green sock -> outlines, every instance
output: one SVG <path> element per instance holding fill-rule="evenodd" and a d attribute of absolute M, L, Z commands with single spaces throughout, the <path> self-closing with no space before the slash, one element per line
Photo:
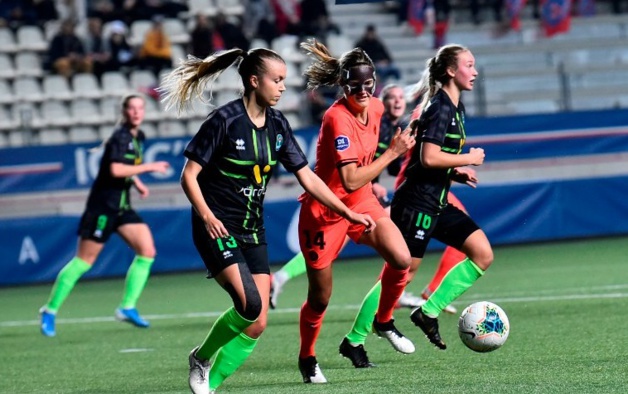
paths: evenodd
<path fill-rule="evenodd" d="M 78 257 L 75 257 L 68 262 L 58 274 L 50 295 L 49 299 L 45 307 L 48 311 L 56 314 L 59 309 L 74 287 L 81 276 L 91 268 L 91 265 Z"/>
<path fill-rule="evenodd" d="M 378 281 L 365 297 L 357 314 L 350 333 L 345 336 L 351 344 L 354 345 L 364 344 L 369 333 L 371 332 L 374 318 L 377 311 L 381 292 L 381 281 Z"/>
<path fill-rule="evenodd" d="M 423 312 L 428 316 L 434 318 L 438 316 L 446 306 L 456 299 L 472 286 L 475 281 L 481 277 L 484 273 L 475 263 L 466 257 L 463 261 L 454 266 L 444 278 L 438 288 L 432 294 L 427 301 L 422 307 Z"/>
<path fill-rule="evenodd" d="M 241 333 L 254 322 L 244 318 L 236 311 L 234 307 L 231 307 L 222 314 L 214 323 L 203 343 L 196 352 L 196 356 L 202 360 L 209 360 L 222 347 L 228 343 Z"/>
<path fill-rule="evenodd" d="M 253 351 L 259 339 L 251 338 L 243 333 L 241 333 L 225 345 L 220 349 L 210 370 L 209 377 L 209 385 L 210 391 L 215 390 L 244 363 Z"/>
<path fill-rule="evenodd" d="M 153 258 L 136 255 L 131 264 L 127 272 L 125 284 L 125 289 L 120 308 L 126 309 L 129 308 L 135 308 L 138 300 L 147 282 L 150 272 L 151 266 L 155 259 Z"/>
<path fill-rule="evenodd" d="M 282 275 L 284 279 L 288 280 L 301 275 L 306 272 L 306 265 L 304 257 L 301 252 L 296 255 L 288 262 L 282 266 L 280 270 L 275 273 L 276 274 Z"/>

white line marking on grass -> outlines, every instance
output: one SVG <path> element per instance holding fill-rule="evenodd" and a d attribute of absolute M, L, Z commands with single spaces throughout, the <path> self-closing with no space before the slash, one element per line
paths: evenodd
<path fill-rule="evenodd" d="M 155 349 L 145 348 L 129 348 L 127 349 L 122 349 L 118 352 L 121 353 L 132 353 L 149 352 L 154 350 Z"/>
<path fill-rule="evenodd" d="M 465 303 L 477 301 L 487 298 L 490 298 L 492 302 L 532 302 L 586 300 L 595 299 L 628 298 L 628 293 L 609 293 L 607 294 L 580 294 L 547 296 L 525 297 L 487 297 L 474 295 L 473 298 L 455 301 L 458 303 Z M 162 320 L 218 317 L 225 311 L 214 311 L 212 312 L 201 312 L 178 314 L 145 315 L 144 317 L 149 320 Z M 70 324 L 87 324 L 107 322 L 117 322 L 114 317 L 90 317 L 88 318 L 77 318 L 57 319 L 57 323 Z M 8 321 L 0 322 L 0 327 L 18 327 L 40 325 L 40 320 L 22 320 L 20 321 Z M 356 310 L 361 306 L 357 304 L 352 305 L 346 304 L 344 305 L 330 305 L 327 310 Z M 299 313 L 301 308 L 282 308 L 268 311 L 271 314 L 278 314 Z"/>

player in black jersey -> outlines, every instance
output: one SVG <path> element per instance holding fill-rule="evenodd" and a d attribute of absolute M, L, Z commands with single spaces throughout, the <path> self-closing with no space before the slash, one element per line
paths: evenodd
<path fill-rule="evenodd" d="M 461 92 L 472 90 L 477 73 L 473 55 L 467 48 L 457 45 L 448 45 L 440 48 L 436 56 L 428 60 L 420 91 L 426 91 L 422 104 L 423 111 L 420 117 L 411 124 L 417 132 L 418 143 L 412 154 L 405 173 L 405 180 L 395 192 L 391 206 L 391 218 L 403 233 L 411 253 L 413 268 L 420 264 L 430 239 L 434 238 L 465 253 L 467 257 L 451 269 L 423 306 L 416 309 L 411 313 L 411 320 L 422 329 L 432 343 L 443 350 L 447 347 L 439 335 L 437 318 L 444 308 L 463 293 L 480 277 L 493 261 L 493 252 L 486 235 L 468 215 L 448 202 L 447 197 L 452 180 L 475 187 L 477 180 L 474 171 L 464 170 L 463 166 L 483 164 L 485 152 L 480 148 L 471 148 L 468 153 L 462 153 L 466 138 L 464 106 L 460 100 Z"/>
<path fill-rule="evenodd" d="M 232 298 L 234 304 L 217 319 L 202 344 L 192 350 L 189 356 L 189 385 L 193 393 L 211 393 L 242 364 L 251 353 L 266 326 L 270 283 L 270 275 L 264 226 L 263 201 L 268 183 L 275 167 L 280 163 L 289 171 L 295 174 L 303 188 L 329 208 L 352 222 L 365 225 L 369 231 L 375 227 L 370 216 L 357 214 L 348 209 L 311 170 L 303 153 L 297 144 L 289 124 L 281 112 L 272 108 L 278 101 L 285 90 L 286 64 L 276 52 L 262 48 L 245 51 L 236 48 L 214 54 L 202 60 L 191 56 L 166 77 L 161 89 L 165 94 L 165 103 L 183 109 L 191 96 L 202 93 L 205 82 L 212 81 L 229 66 L 236 64 L 244 86 L 242 97 L 213 110 L 183 152 L 187 159 L 181 178 L 182 187 L 192 205 L 192 229 L 194 243 L 209 272 Z"/>
<path fill-rule="evenodd" d="M 130 187 L 135 187 L 143 198 L 148 196 L 149 190 L 137 175 L 149 172 L 165 173 L 170 165 L 166 162 L 143 163 L 143 147 L 145 138 L 140 126 L 144 118 L 145 105 L 144 98 L 138 95 L 129 95 L 122 100 L 122 120 L 110 138 L 106 141 L 98 175 L 92 186 L 78 229 L 79 241 L 76 255 L 58 274 L 47 304 L 40 309 L 41 319 L 41 332 L 46 336 L 56 336 L 55 315 L 81 276 L 91 268 L 112 233 L 117 232 L 134 251 L 136 255 L 127 272 L 125 290 L 122 301 L 115 313 L 116 318 L 139 327 L 148 327 L 149 323 L 140 316 L 136 308 L 136 304 L 147 281 L 156 252 L 151 231 L 138 214 L 131 208 L 130 195 Z"/>

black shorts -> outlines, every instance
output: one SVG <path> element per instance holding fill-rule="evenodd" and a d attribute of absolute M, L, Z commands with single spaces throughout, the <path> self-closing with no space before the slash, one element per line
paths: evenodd
<path fill-rule="evenodd" d="M 133 210 L 127 210 L 116 212 L 92 211 L 87 210 L 82 214 L 77 233 L 81 239 L 89 239 L 101 243 L 105 243 L 110 237 L 112 233 L 116 232 L 119 227 L 126 224 L 144 223 L 141 217 Z"/>
<path fill-rule="evenodd" d="M 247 265 L 252 274 L 270 274 L 267 246 L 265 243 L 259 244 L 244 243 L 231 236 L 214 240 L 209 235 L 202 220 L 198 216 L 193 214 L 192 217 L 192 232 L 194 244 L 208 271 L 208 277 L 215 277 L 223 270 L 229 266 L 234 264 L 243 263 Z"/>
<path fill-rule="evenodd" d="M 402 204 L 393 204 L 391 211 L 391 218 L 401 231 L 413 258 L 423 258 L 431 237 L 459 250 L 469 236 L 480 228 L 468 215 L 453 205 L 448 204 L 442 212 L 438 215 L 425 214 L 419 210 L 407 207 Z"/>

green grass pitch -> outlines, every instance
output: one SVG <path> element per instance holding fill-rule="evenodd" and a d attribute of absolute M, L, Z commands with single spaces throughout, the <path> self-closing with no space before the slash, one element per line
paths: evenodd
<path fill-rule="evenodd" d="M 334 267 L 334 292 L 317 346 L 318 360 L 330 384 L 323 385 L 303 385 L 296 365 L 298 348 L 298 310 L 306 294 L 307 280 L 303 276 L 288 283 L 279 300 L 279 309 L 270 313 L 268 327 L 251 358 L 218 391 L 226 393 L 516 393 L 628 393 L 628 264 L 628 241 L 615 238 L 495 248 L 495 264 L 477 283 L 454 304 L 461 310 L 473 301 L 488 300 L 499 304 L 507 313 L 511 324 L 510 337 L 504 346 L 492 353 L 477 354 L 464 347 L 456 333 L 457 316 L 441 315 L 441 333 L 448 346 L 446 351 L 436 350 L 410 322 L 408 309 L 397 310 L 395 316 L 398 328 L 414 341 L 418 349 L 410 356 L 394 352 L 387 342 L 373 335 L 367 340 L 366 349 L 377 368 L 359 371 L 338 355 L 338 345 L 352 323 L 359 304 L 381 270 L 381 261 L 377 259 L 338 261 Z M 123 279 L 79 282 L 58 316 L 57 338 L 45 338 L 39 332 L 37 310 L 46 300 L 51 285 L 5 288 L 0 290 L 0 393 L 187 393 L 187 353 L 204 338 L 212 322 L 231 302 L 215 282 L 206 280 L 203 272 L 151 277 L 138 308 L 151 322 L 150 329 L 139 329 L 113 320 L 113 313 L 122 292 Z M 439 253 L 427 256 L 409 290 L 418 293 L 433 274 Z"/>

